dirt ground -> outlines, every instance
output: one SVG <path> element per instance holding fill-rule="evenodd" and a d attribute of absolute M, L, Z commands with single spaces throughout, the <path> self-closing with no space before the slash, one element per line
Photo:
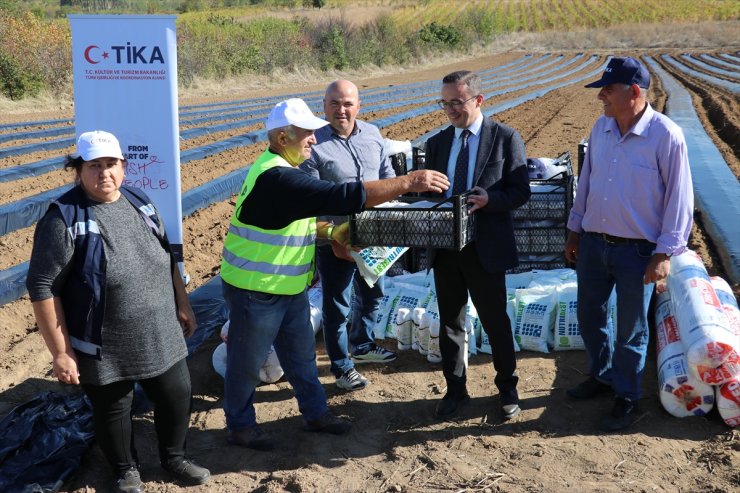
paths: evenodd
<path fill-rule="evenodd" d="M 609 397 L 582 404 L 567 400 L 564 391 L 584 378 L 585 353 L 518 353 L 522 415 L 504 425 L 498 421 L 493 369 L 488 355 L 471 356 L 468 387 L 473 398 L 460 420 L 439 423 L 432 416 L 434 406 L 446 390 L 439 365 L 430 365 L 417 354 L 403 351 L 394 363 L 359 368 L 372 384 L 362 391 L 347 393 L 336 388 L 320 335 L 317 339 L 317 364 L 332 409 L 355 423 L 347 436 L 336 437 L 304 432 L 290 385 L 283 381 L 258 388 L 256 409 L 259 422 L 280 441 L 277 451 L 259 452 L 226 445 L 222 407 L 223 382 L 211 366 L 211 354 L 220 341 L 215 336 L 207 340 L 189 361 L 193 382 L 194 404 L 188 450 L 191 456 L 214 473 L 210 484 L 186 489 L 195 492 L 378 492 L 495 491 L 514 492 L 587 491 L 610 492 L 731 492 L 740 489 L 740 430 L 730 430 L 715 412 L 704 418 L 677 419 L 664 412 L 658 400 L 654 352 L 648 358 L 640 420 L 626 431 L 607 435 L 597 431 L 597 419 L 611 408 Z M 494 116 L 521 132 L 531 157 L 554 157 L 568 149 L 576 162 L 578 142 L 586 136 L 602 109 L 594 90 L 584 89 L 581 81 Z M 0 416 L 42 390 L 73 391 L 50 378 L 50 359 L 36 327 L 27 297 L 0 307 L 0 348 L 3 352 L 0 380 Z M 185 266 L 192 279 L 189 290 L 197 288 L 217 274 L 221 248 L 234 202 L 225 201 L 201 210 L 184 220 Z M 737 98 L 688 77 L 681 78 L 694 97 L 697 111 L 735 175 L 740 175 L 738 136 L 740 117 Z M 183 166 L 183 191 L 251 162 L 264 147 L 260 144 L 221 153 Z M 147 491 L 164 493 L 186 490 L 171 483 L 159 467 L 151 413 L 136 418 L 136 438 Z M 523 53 L 508 52 L 393 77 L 356 80 L 362 89 L 425 80 L 437 80 L 450 71 L 463 68 L 482 70 L 519 58 Z M 72 492 L 107 491 L 112 478 L 99 449 L 94 445 L 83 459 L 80 469 L 60 490 Z M 69 175 L 61 171 L 0 186 L 0 202 L 7 203 L 68 182 Z M 33 227 L 0 237 L 0 269 L 29 259 Z M 437 113 L 403 121 L 384 130 L 385 137 L 410 140 L 446 122 L 443 114 Z M 725 273 L 701 227 L 695 227 L 690 246 L 702 254 L 712 275 Z M 0 122 L 70 117 L 70 112 L 37 111 L 31 114 L 0 114 Z M 58 151 L 0 160 L 0 168 L 60 155 Z M 250 131 L 242 128 L 183 143 L 186 148 Z M 667 100 L 657 80 L 650 95 L 655 108 L 662 110 Z M 282 87 L 276 94 L 321 88 L 324 82 L 308 87 Z M 374 113 L 370 107 L 361 116 L 370 119 L 392 114 L 394 110 Z M 494 105 L 516 96 L 517 92 L 488 100 Z M 189 105 L 219 99 L 211 97 L 182 101 Z M 247 93 L 220 97 L 235 100 L 254 96 Z M 391 349 L 393 341 L 382 342 Z"/>

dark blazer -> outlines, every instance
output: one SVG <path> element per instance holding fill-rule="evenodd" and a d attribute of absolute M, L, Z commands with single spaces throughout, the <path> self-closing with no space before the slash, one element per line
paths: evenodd
<path fill-rule="evenodd" d="M 520 135 L 511 128 L 484 116 L 473 178 L 473 186 L 480 186 L 488 191 L 488 202 L 485 207 L 476 211 L 477 228 L 475 244 L 480 262 L 486 271 L 491 273 L 504 271 L 518 266 L 518 260 L 512 219 L 510 211 L 525 204 L 530 196 L 530 191 L 524 143 Z M 426 168 L 446 173 L 451 146 L 454 138 L 454 127 L 450 126 L 429 139 L 426 144 Z M 433 265 L 436 250 L 431 249 L 428 253 L 429 267 Z"/>

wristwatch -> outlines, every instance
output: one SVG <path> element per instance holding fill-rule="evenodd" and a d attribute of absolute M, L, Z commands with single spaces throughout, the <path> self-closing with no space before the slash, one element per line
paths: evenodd
<path fill-rule="evenodd" d="M 333 240 L 332 236 L 335 224 L 330 222 L 326 230 L 326 239 L 331 240 Z"/>

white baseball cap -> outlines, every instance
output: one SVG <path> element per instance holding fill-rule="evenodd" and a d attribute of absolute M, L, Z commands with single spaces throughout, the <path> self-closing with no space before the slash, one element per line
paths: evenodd
<path fill-rule="evenodd" d="M 85 132 L 80 135 L 77 141 L 77 153 L 84 161 L 88 161 L 103 157 L 111 157 L 120 159 L 124 159 L 122 153 L 119 142 L 113 134 L 103 131 L 96 130 L 96 131 Z"/>
<path fill-rule="evenodd" d="M 315 116 L 307 105 L 302 99 L 296 98 L 290 98 L 279 103 L 271 110 L 266 123 L 266 130 L 270 130 L 290 125 L 303 129 L 310 130 L 315 130 L 329 124 L 329 122 Z"/>

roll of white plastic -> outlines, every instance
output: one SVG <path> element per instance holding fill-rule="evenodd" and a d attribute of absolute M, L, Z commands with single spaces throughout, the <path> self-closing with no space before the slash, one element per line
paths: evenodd
<path fill-rule="evenodd" d="M 681 339 L 689 366 L 702 381 L 714 385 L 719 385 L 739 376 L 736 372 L 739 368 L 733 362 L 739 359 L 738 339 L 730 324 L 700 257 L 692 251 L 687 251 L 680 255 L 671 257 L 671 273 L 668 278 L 668 288 L 671 294 L 673 311 L 679 330 Z"/>
<path fill-rule="evenodd" d="M 657 362 L 658 376 L 658 388 L 659 398 L 665 410 L 672 415 L 677 417 L 702 416 L 708 413 L 713 407 L 715 398 L 714 389 L 709 385 L 703 382 L 689 370 L 684 351 L 679 335 L 679 330 L 672 312 L 672 305 L 669 292 L 665 291 L 657 295 L 655 310 Z"/>
<path fill-rule="evenodd" d="M 740 379 L 734 379 L 725 383 L 720 386 L 716 387 L 716 394 L 718 412 L 728 426 L 735 427 L 740 424 Z"/>

